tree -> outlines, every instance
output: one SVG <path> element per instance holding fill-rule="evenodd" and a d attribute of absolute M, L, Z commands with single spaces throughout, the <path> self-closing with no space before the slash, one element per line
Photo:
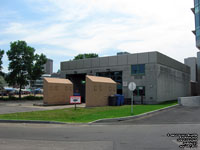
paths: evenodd
<path fill-rule="evenodd" d="M 34 59 L 33 65 L 30 71 L 29 70 L 30 75 L 29 79 L 31 84 L 31 88 L 35 80 L 39 79 L 41 76 L 41 75 L 45 73 L 44 70 L 44 65 L 47 61 L 47 59 L 45 55 L 43 54 L 40 55 L 36 54 L 35 57 L 35 61 Z"/>
<path fill-rule="evenodd" d="M 2 64 L 3 64 L 2 59 L 4 54 L 4 50 L 1 50 L 0 48 L 0 70 L 2 70 L 3 69 Z"/>
<path fill-rule="evenodd" d="M 1 93 L 3 91 L 5 84 L 6 86 L 6 81 L 4 79 L 4 73 L 2 71 L 3 68 L 2 65 L 3 64 L 2 59 L 4 54 L 4 50 L 1 50 L 0 48 L 0 87 Z"/>
<path fill-rule="evenodd" d="M 98 57 L 98 54 L 92 53 L 87 53 L 83 54 L 80 54 L 74 57 L 74 60 L 76 60 L 88 58 L 94 58 Z"/>
<path fill-rule="evenodd" d="M 9 85 L 15 86 L 19 86 L 19 97 L 21 100 L 21 88 L 29 84 L 28 80 L 35 79 L 39 78 L 43 72 L 42 69 L 44 68 L 42 67 L 46 62 L 46 56 L 42 54 L 41 55 L 35 54 L 34 55 L 35 49 L 27 45 L 28 44 L 24 41 L 16 41 L 10 43 L 10 50 L 7 51 L 8 60 L 10 61 L 9 63 L 8 70 L 10 71 L 7 76 L 6 79 Z"/>

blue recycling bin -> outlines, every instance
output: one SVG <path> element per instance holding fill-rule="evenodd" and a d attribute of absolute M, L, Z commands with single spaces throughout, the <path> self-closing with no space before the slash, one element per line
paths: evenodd
<path fill-rule="evenodd" d="M 74 93 L 73 96 L 80 96 L 80 93 Z"/>
<path fill-rule="evenodd" d="M 117 101 L 116 105 L 119 106 L 121 105 L 121 98 L 120 94 L 115 94 L 116 98 L 117 96 Z"/>
<path fill-rule="evenodd" d="M 124 103 L 124 96 L 119 94 L 115 94 L 116 98 L 117 96 L 117 101 L 116 105 L 119 106 L 123 105 Z"/>
<path fill-rule="evenodd" d="M 124 105 L 124 95 L 121 95 L 121 105 Z"/>

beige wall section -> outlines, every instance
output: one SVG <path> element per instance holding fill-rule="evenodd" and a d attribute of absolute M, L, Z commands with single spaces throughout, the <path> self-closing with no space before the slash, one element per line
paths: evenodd
<path fill-rule="evenodd" d="M 70 96 L 73 96 L 73 85 L 71 81 L 67 79 L 51 78 L 44 78 L 44 104 L 52 105 L 63 104 L 69 104 L 70 100 Z"/>
<path fill-rule="evenodd" d="M 108 96 L 113 95 L 117 93 L 117 86 L 116 82 L 109 78 L 104 77 L 88 76 L 87 74 L 86 79 L 86 107 L 106 106 L 108 105 Z"/>

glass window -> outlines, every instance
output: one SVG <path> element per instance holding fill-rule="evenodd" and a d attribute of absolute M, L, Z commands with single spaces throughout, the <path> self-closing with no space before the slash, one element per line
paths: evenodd
<path fill-rule="evenodd" d="M 138 68 L 137 65 L 132 65 L 132 71 L 131 69 L 132 74 L 137 74 L 138 73 L 137 68 Z"/>
<path fill-rule="evenodd" d="M 144 64 L 140 64 L 138 65 L 132 65 L 131 68 L 131 74 L 134 74 L 132 75 L 137 74 L 144 74 L 145 72 L 145 65 Z"/>
<path fill-rule="evenodd" d="M 199 41 L 200 40 L 200 36 L 196 36 L 196 41 Z"/>
<path fill-rule="evenodd" d="M 196 35 L 197 37 L 200 36 L 200 29 L 197 29 L 196 31 Z"/>
<path fill-rule="evenodd" d="M 195 9 L 195 14 L 199 13 L 199 6 L 196 6 Z"/>
<path fill-rule="evenodd" d="M 138 87 L 138 95 L 141 96 L 145 96 L 145 87 Z"/>
<path fill-rule="evenodd" d="M 195 15 L 195 28 L 197 29 L 200 25 L 200 14 L 198 13 L 196 14 Z"/>
<path fill-rule="evenodd" d="M 135 90 L 133 92 L 134 96 L 145 96 L 145 87 L 143 86 L 137 86 Z"/>
<path fill-rule="evenodd" d="M 139 65 L 139 73 L 142 73 L 140 74 L 145 73 L 145 69 L 144 65 Z"/>
<path fill-rule="evenodd" d="M 199 0 L 194 0 L 195 7 L 197 4 L 198 6 Z"/>

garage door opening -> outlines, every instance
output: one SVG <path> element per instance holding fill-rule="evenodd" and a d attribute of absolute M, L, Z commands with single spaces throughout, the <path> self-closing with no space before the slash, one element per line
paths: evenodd
<path fill-rule="evenodd" d="M 73 84 L 74 88 L 73 93 L 80 93 L 81 97 L 81 102 L 84 103 L 85 103 L 85 84 L 86 74 L 67 74 L 66 77 L 66 79 L 69 79 Z"/>

